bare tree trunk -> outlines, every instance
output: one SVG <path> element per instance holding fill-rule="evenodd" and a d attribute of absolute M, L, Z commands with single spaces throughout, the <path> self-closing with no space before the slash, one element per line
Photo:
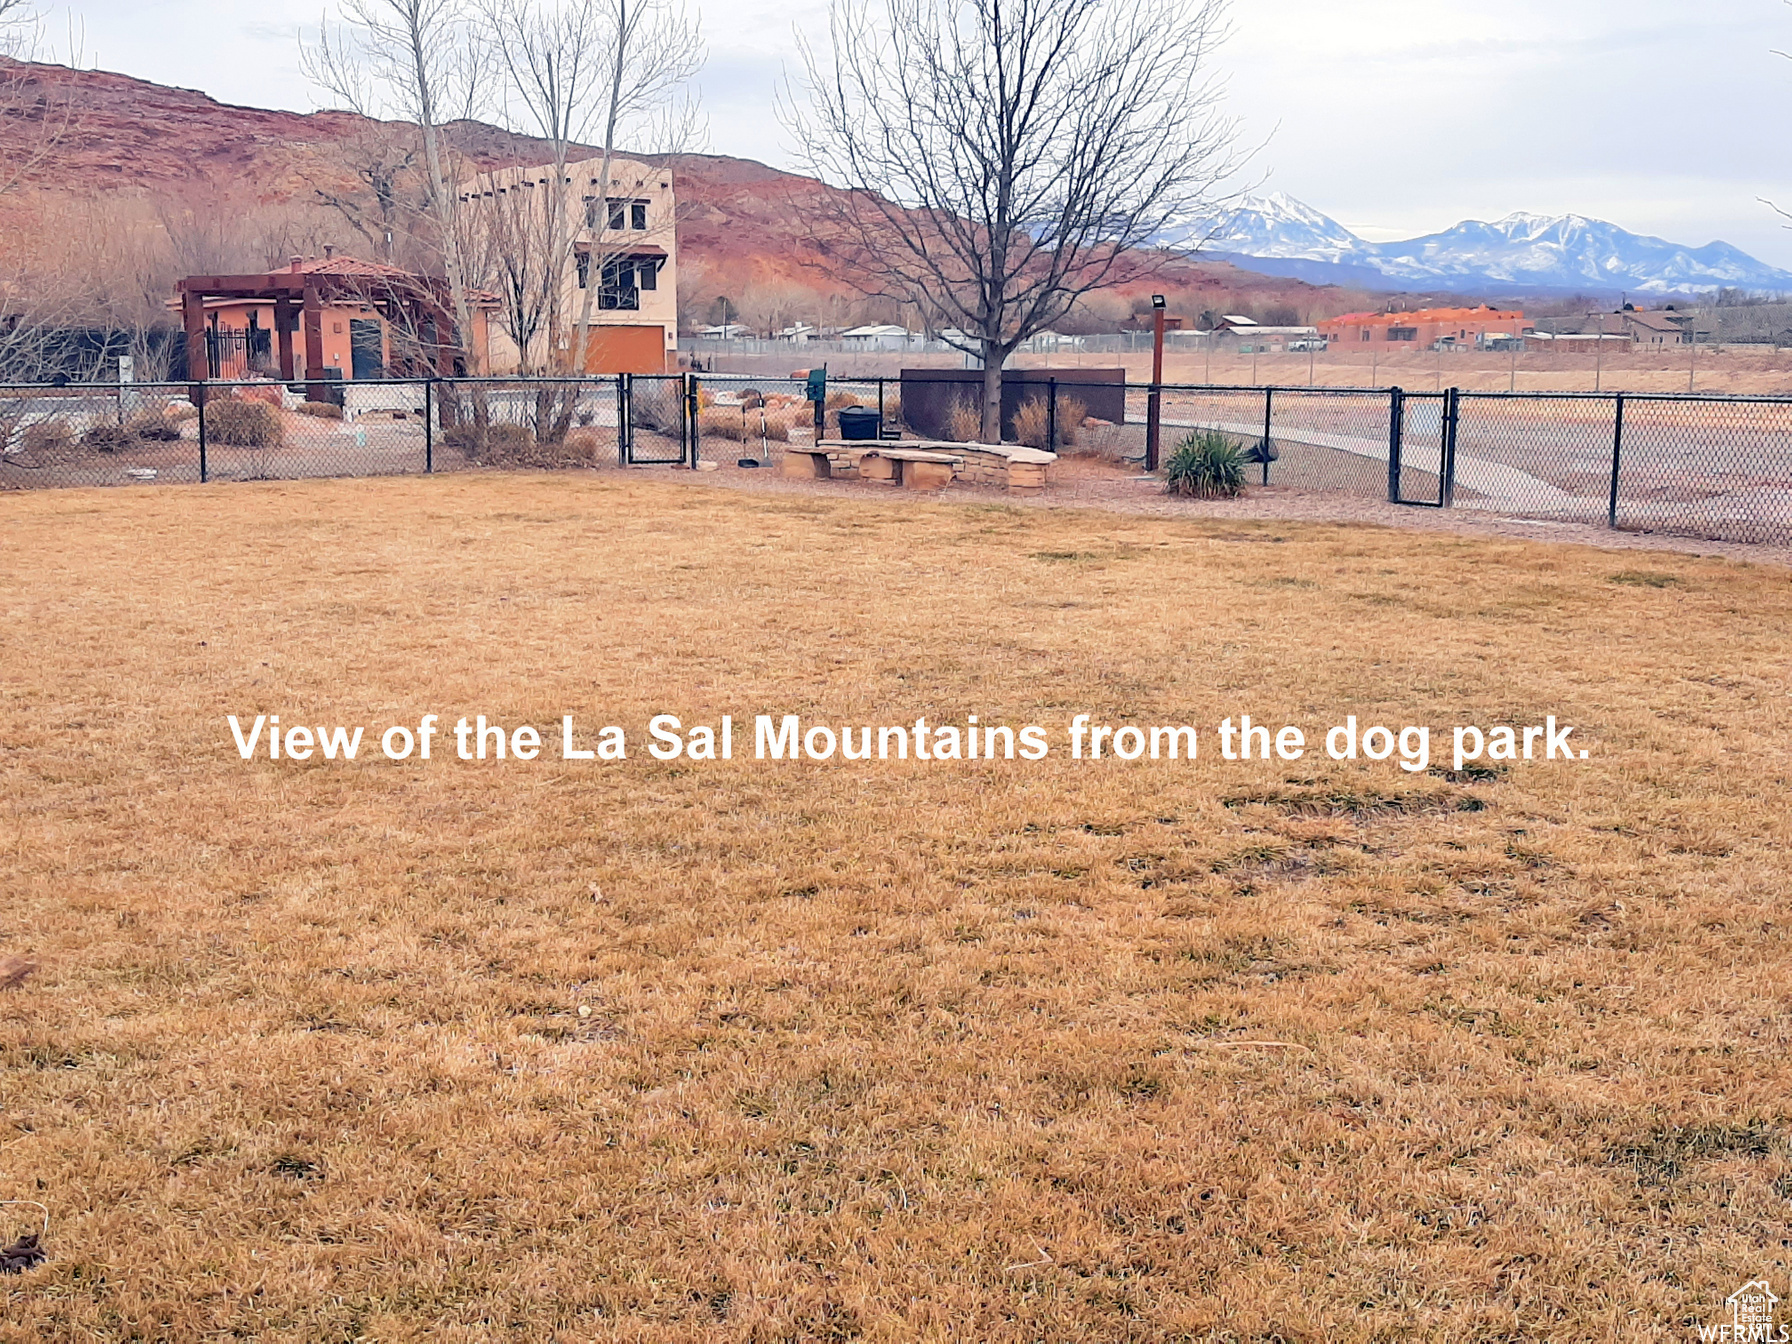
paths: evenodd
<path fill-rule="evenodd" d="M 1000 354 L 992 350 L 985 355 L 981 401 L 982 441 L 991 444 L 1002 443 L 1001 404 L 1004 359 Z"/>

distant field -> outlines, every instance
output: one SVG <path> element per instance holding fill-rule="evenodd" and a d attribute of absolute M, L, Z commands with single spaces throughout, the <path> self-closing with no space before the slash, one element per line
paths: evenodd
<path fill-rule="evenodd" d="M 1792 925 L 1786 914 L 1792 629 L 1787 572 L 1704 559 L 1315 525 L 1181 521 L 914 501 L 761 496 L 608 477 L 504 476 L 18 493 L 0 500 L 0 958 L 33 957 L 40 971 L 0 997 L 0 1196 L 49 1206 L 48 1264 L 0 1283 L 0 1340 L 1056 1340 L 1683 1339 L 1746 1280 L 1792 1273 Z M 387 762 L 370 735 L 355 764 L 238 759 L 224 715 L 381 726 L 432 712 L 541 728 L 548 760 Z M 747 738 L 756 712 L 828 724 L 1041 723 L 1052 732 L 1045 762 L 755 762 Z M 1590 760 L 1448 773 L 1446 724 L 1544 721 L 1571 722 Z M 1079 711 L 1107 724 L 1201 724 L 1197 762 L 1070 760 L 1062 728 Z M 1317 739 L 1341 719 L 1434 726 L 1431 772 L 1325 758 Z M 1299 762 L 1225 763 L 1211 725 L 1235 713 L 1305 727 L 1312 750 Z M 649 714 L 737 725 L 732 763 L 654 762 L 643 750 Z M 627 763 L 558 761 L 564 714 L 629 728 Z M 37 1224 L 35 1208 L 0 1206 L 0 1244 Z"/>
<path fill-rule="evenodd" d="M 1521 353 L 1516 360 L 1504 353 L 1412 351 L 1373 356 L 1341 347 L 1317 353 L 1215 354 L 1210 361 L 1199 353 L 1170 352 L 1166 356 L 1165 381 L 1238 385 L 1261 384 L 1339 386 L 1401 386 L 1410 391 L 1429 391 L 1451 386 L 1479 391 L 1586 391 L 1591 390 L 1678 393 L 1692 391 L 1792 397 L 1792 352 L 1760 347 L 1699 347 L 1695 366 L 1691 348 L 1607 353 L 1597 368 L 1593 355 Z M 888 354 L 828 355 L 829 371 L 837 377 L 895 375 L 904 367 L 961 367 L 962 356 Z M 1120 355 L 1063 353 L 1015 356 L 1015 367 L 1126 367 L 1130 380 L 1147 383 L 1150 377 L 1150 353 Z M 703 355 L 713 372 L 782 377 L 817 358 L 792 345 L 789 355 Z"/>

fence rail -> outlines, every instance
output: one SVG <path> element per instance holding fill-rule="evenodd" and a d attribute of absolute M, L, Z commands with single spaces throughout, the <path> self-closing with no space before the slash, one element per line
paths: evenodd
<path fill-rule="evenodd" d="M 0 489 L 417 473 L 515 467 L 696 465 L 718 455 L 767 466 L 817 432 L 815 408 L 794 378 L 680 374 L 572 378 L 391 380 L 332 383 L 329 404 L 304 400 L 304 385 L 250 381 L 144 384 L 0 385 Z M 1156 388 L 1165 454 L 1190 433 L 1216 432 L 1243 448 L 1256 484 L 1382 498 L 1395 503 L 1471 510 L 1748 542 L 1792 543 L 1792 398 L 1702 394 L 1473 392 L 1165 384 Z M 1038 446 L 1143 462 L 1151 385 L 1076 381 L 1075 371 L 1026 370 L 1004 397 L 1005 433 Z M 908 389 L 917 416 L 926 405 L 930 432 L 974 437 L 976 384 L 951 371 L 920 371 Z M 843 405 L 876 406 L 890 423 L 903 424 L 902 378 L 830 379 L 821 433 L 835 436 Z M 917 388 L 930 375 L 952 387 Z"/>

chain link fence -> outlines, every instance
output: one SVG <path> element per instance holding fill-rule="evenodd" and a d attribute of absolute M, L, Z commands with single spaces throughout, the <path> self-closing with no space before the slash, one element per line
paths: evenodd
<path fill-rule="evenodd" d="M 927 435 L 908 426 L 898 378 L 829 379 L 821 424 L 799 378 L 679 374 L 550 379 L 445 379 L 326 383 L 324 400 L 307 400 L 304 385 L 261 382 L 0 386 L 0 489 L 401 474 L 490 469 L 698 465 L 706 459 L 776 469 L 788 448 L 840 437 L 840 412 L 850 407 L 876 408 L 884 436 L 972 441 L 979 431 L 974 385 L 932 405 Z M 1241 448 L 1252 484 L 1747 542 L 1792 542 L 1792 399 L 1695 395 L 1482 392 L 1166 385 L 1159 389 L 1161 454 L 1166 457 L 1189 435 L 1217 432 Z M 1005 405 L 1005 435 L 1024 445 L 1136 467 L 1145 461 L 1151 386 L 1079 378 L 1069 369 L 1062 378 L 1036 372 Z"/>

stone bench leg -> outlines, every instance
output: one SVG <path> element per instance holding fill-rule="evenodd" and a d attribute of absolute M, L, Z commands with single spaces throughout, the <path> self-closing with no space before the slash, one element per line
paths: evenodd
<path fill-rule="evenodd" d="M 950 484 L 954 476 L 953 467 L 947 463 L 921 462 L 901 462 L 901 484 L 907 488 L 917 490 L 939 490 Z"/>
<path fill-rule="evenodd" d="M 786 449 L 782 457 L 781 474 L 787 477 L 802 479 L 827 478 L 832 474 L 827 454 Z"/>

